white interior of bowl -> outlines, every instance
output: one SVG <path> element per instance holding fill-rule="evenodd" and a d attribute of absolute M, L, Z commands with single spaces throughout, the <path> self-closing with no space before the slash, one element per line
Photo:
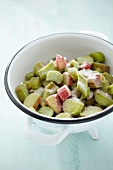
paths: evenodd
<path fill-rule="evenodd" d="M 15 93 L 15 87 L 19 84 L 24 81 L 25 75 L 27 72 L 32 71 L 33 67 L 38 61 L 42 61 L 46 64 L 51 59 L 57 55 L 55 54 L 59 54 L 63 56 L 67 57 L 68 60 L 77 58 L 78 57 L 89 54 L 90 53 L 96 51 L 100 51 L 104 53 L 106 58 L 106 62 L 110 67 L 110 71 L 112 75 L 113 73 L 112 59 L 113 53 L 113 48 L 112 44 L 108 43 L 108 42 L 96 37 L 91 36 L 83 34 L 55 34 L 57 35 L 48 36 L 37 40 L 30 43 L 17 53 L 12 62 L 9 69 L 8 76 L 8 84 L 11 91 L 16 100 L 18 101 L 17 97 Z"/>

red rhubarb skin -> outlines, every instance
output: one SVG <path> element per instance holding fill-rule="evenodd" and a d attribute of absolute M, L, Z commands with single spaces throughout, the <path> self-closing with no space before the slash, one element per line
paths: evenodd
<path fill-rule="evenodd" d="M 56 65 L 58 69 L 62 70 L 66 67 L 66 63 L 67 64 L 65 59 L 63 59 L 65 58 L 60 55 L 58 53 L 56 56 Z"/>

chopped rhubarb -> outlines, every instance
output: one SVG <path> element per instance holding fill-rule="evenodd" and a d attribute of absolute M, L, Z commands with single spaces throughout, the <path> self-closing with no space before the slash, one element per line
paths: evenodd
<path fill-rule="evenodd" d="M 63 78 L 62 85 L 72 86 L 71 85 L 73 84 L 73 80 L 71 76 L 70 77 L 69 72 L 64 72 L 63 74 Z"/>
<path fill-rule="evenodd" d="M 113 104 L 113 100 L 111 96 L 112 95 L 109 95 L 106 91 L 106 93 L 99 89 L 97 89 L 95 93 L 95 99 L 98 104 L 102 106 L 109 106 Z"/>
<path fill-rule="evenodd" d="M 103 78 L 102 74 L 101 74 L 97 71 L 95 71 L 87 69 L 82 69 L 84 70 L 80 70 L 80 73 L 85 76 L 88 82 L 88 86 L 91 88 L 98 88 L 103 86 L 103 80 L 102 76 Z"/>
<path fill-rule="evenodd" d="M 79 74 L 78 77 L 77 86 L 77 90 L 81 92 L 82 96 L 82 99 L 87 97 L 88 95 L 88 84 L 87 80 L 83 75 Z"/>
<path fill-rule="evenodd" d="M 110 73 L 110 67 L 107 65 L 103 63 L 94 62 L 91 67 L 93 69 L 91 70 L 96 70 L 98 67 L 103 73 L 106 72 Z"/>
<path fill-rule="evenodd" d="M 74 81 L 77 81 L 78 77 L 78 69 L 75 67 L 71 67 L 73 68 L 68 68 L 69 75 L 71 76 Z"/>
<path fill-rule="evenodd" d="M 62 80 L 63 80 L 63 76 L 60 72 L 55 70 L 52 70 L 48 72 L 46 76 L 46 81 L 52 81 L 56 83 L 57 84 L 61 84 Z"/>
<path fill-rule="evenodd" d="M 83 110 L 84 106 L 83 102 L 82 102 L 78 99 L 73 97 L 73 98 L 66 99 L 63 103 L 63 111 L 69 113 L 73 116 L 75 116 L 81 112 Z"/>
<path fill-rule="evenodd" d="M 79 64 L 83 64 L 85 62 L 89 63 L 91 66 L 94 62 L 94 61 L 92 57 L 88 55 L 85 56 L 81 57 L 79 57 L 78 56 L 77 61 Z"/>
<path fill-rule="evenodd" d="M 32 107 L 36 110 L 37 109 L 39 104 L 40 104 L 41 99 L 40 95 L 39 95 L 35 93 L 32 93 L 28 95 L 25 99 L 23 104 L 27 107 L 30 108 L 28 107 Z"/>
<path fill-rule="evenodd" d="M 25 76 L 25 81 L 21 83 L 15 89 L 16 94 L 21 103 L 32 111 L 36 113 L 37 112 L 46 116 L 49 116 L 57 118 L 77 118 L 90 115 L 95 114 L 112 105 L 113 105 L 113 77 L 110 73 L 110 67 L 104 63 L 105 57 L 103 53 L 99 52 L 94 52 L 90 54 L 80 57 L 76 55 L 80 54 L 76 51 L 76 53 L 72 53 L 68 52 L 67 55 L 70 53 L 70 57 L 75 56 L 73 59 L 64 57 L 58 54 L 53 59 L 49 59 L 49 61 L 46 65 L 40 61 L 32 68 L 31 72 L 28 72 Z M 81 49 L 81 54 L 85 51 Z M 68 49 L 64 52 L 68 51 Z"/>
<path fill-rule="evenodd" d="M 53 108 L 56 114 L 59 114 L 62 110 L 62 102 L 58 94 L 54 94 L 49 96 L 46 98 L 46 102 L 48 106 L 49 105 L 52 109 Z"/>
<path fill-rule="evenodd" d="M 59 95 L 62 100 L 63 101 L 70 97 L 71 96 L 71 92 L 69 88 L 68 89 L 67 85 L 65 85 L 63 86 L 57 90 Z"/>
<path fill-rule="evenodd" d="M 66 66 L 66 60 L 64 59 L 65 58 L 60 55 L 58 53 L 56 56 L 56 66 L 57 66 L 59 70 L 63 70 Z"/>
<path fill-rule="evenodd" d="M 86 61 L 84 61 L 84 63 L 80 65 L 80 68 L 83 69 L 90 69 L 91 68 L 91 64 L 90 64 Z"/>
<path fill-rule="evenodd" d="M 87 78 L 88 82 L 88 86 L 91 88 L 97 88 L 102 87 L 102 81 L 101 74 L 99 73 L 94 72 L 94 73 L 89 75 Z"/>
<path fill-rule="evenodd" d="M 103 108 L 96 106 L 87 106 L 89 107 L 85 107 L 85 108 L 80 114 L 81 117 L 84 117 L 92 115 L 97 113 L 103 110 L 101 109 Z"/>

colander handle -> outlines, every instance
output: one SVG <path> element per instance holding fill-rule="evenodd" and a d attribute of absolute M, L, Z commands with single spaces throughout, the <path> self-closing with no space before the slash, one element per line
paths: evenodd
<path fill-rule="evenodd" d="M 104 34 L 100 32 L 93 31 L 87 30 L 82 30 L 84 31 L 79 31 L 79 33 L 82 33 L 96 36 L 101 38 L 105 40 L 108 40 L 108 37 Z"/>
<path fill-rule="evenodd" d="M 37 132 L 39 131 L 34 130 L 31 128 L 33 121 L 32 117 L 28 116 L 26 121 L 25 132 L 26 137 L 31 140 L 40 144 L 49 145 L 57 145 L 59 143 L 70 133 L 71 129 L 69 126 L 64 126 L 60 131 L 55 134 L 46 134 L 42 132 Z"/>

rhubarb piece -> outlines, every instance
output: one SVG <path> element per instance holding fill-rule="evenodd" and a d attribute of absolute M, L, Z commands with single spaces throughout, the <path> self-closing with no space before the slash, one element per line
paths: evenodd
<path fill-rule="evenodd" d="M 46 101 L 47 105 L 48 105 L 53 108 L 56 114 L 59 114 L 62 110 L 62 102 L 58 94 L 54 94 L 49 96 L 46 98 Z"/>
<path fill-rule="evenodd" d="M 81 94 L 81 92 L 77 90 L 77 87 L 74 87 L 71 92 L 72 94 L 72 96 L 77 96 L 75 97 L 79 98 Z"/>
<path fill-rule="evenodd" d="M 65 119 L 69 118 L 73 118 L 71 115 L 71 114 L 63 112 L 61 113 L 60 113 L 54 117 L 59 118 L 67 118 Z"/>
<path fill-rule="evenodd" d="M 68 68 L 69 75 L 71 76 L 74 81 L 77 81 L 78 77 L 78 71 L 76 67 L 71 67 L 73 68 Z"/>
<path fill-rule="evenodd" d="M 95 73 L 99 73 L 96 71 L 95 71 L 88 69 L 83 69 L 79 71 L 79 74 L 81 74 L 85 77 L 87 78 L 89 76 Z"/>
<path fill-rule="evenodd" d="M 28 95 L 25 99 L 23 104 L 27 107 L 30 108 L 28 107 L 33 107 L 36 111 L 40 102 L 41 98 L 38 94 L 34 93 L 32 93 Z"/>
<path fill-rule="evenodd" d="M 91 105 L 94 106 L 96 102 L 95 99 L 94 95 L 93 97 L 86 100 L 86 105 L 89 106 Z"/>
<path fill-rule="evenodd" d="M 32 77 L 30 80 L 30 82 L 29 87 L 33 89 L 39 89 L 37 88 L 41 87 L 41 82 L 39 77 Z"/>
<path fill-rule="evenodd" d="M 70 63 L 69 67 L 77 67 L 75 68 L 79 69 L 79 64 L 75 59 L 74 61 L 73 59 L 69 61 L 69 65 Z"/>
<path fill-rule="evenodd" d="M 101 72 L 108 72 L 109 74 L 110 70 L 110 67 L 107 65 L 102 63 L 94 62 L 91 67 L 93 71 L 94 70 L 97 70 L 95 69 L 99 68 L 103 71 Z"/>
<path fill-rule="evenodd" d="M 72 86 L 71 85 L 73 84 L 73 80 L 71 76 L 70 76 L 68 72 L 64 72 L 63 75 L 62 85 Z"/>
<path fill-rule="evenodd" d="M 86 103 L 88 106 L 91 105 L 95 105 L 96 101 L 95 102 L 94 91 L 90 90 L 87 98 Z"/>
<path fill-rule="evenodd" d="M 74 82 L 71 87 L 71 91 L 72 97 L 76 97 L 79 98 L 81 94 L 80 90 L 79 92 L 77 88 L 77 83 Z"/>
<path fill-rule="evenodd" d="M 113 82 L 113 76 L 106 72 L 102 73 L 102 74 L 111 85 Z"/>
<path fill-rule="evenodd" d="M 103 53 L 101 52 L 92 52 L 94 53 L 90 53 L 90 56 L 95 60 L 93 61 L 101 63 L 105 62 L 105 57 Z"/>
<path fill-rule="evenodd" d="M 88 75 L 87 79 L 88 83 L 88 86 L 91 88 L 98 88 L 103 86 L 102 81 L 102 77 L 100 73 L 96 72 L 92 72 L 92 73 Z"/>
<path fill-rule="evenodd" d="M 104 74 L 99 74 L 101 75 L 102 83 L 102 87 L 100 87 L 101 90 L 105 92 L 107 92 L 107 88 L 110 84 L 107 80 L 103 75 Z"/>
<path fill-rule="evenodd" d="M 113 104 L 113 101 L 111 96 L 107 93 L 106 93 L 99 89 L 97 89 L 95 93 L 95 99 L 98 104 L 102 106 L 108 106 L 112 104 Z"/>
<path fill-rule="evenodd" d="M 81 117 L 84 117 L 92 115 L 102 111 L 102 109 L 100 107 L 96 106 L 87 106 L 89 107 L 85 107 L 85 108 L 80 114 Z"/>
<path fill-rule="evenodd" d="M 66 66 L 66 62 L 65 58 L 58 54 L 56 56 L 56 65 L 59 70 L 60 71 L 64 70 Z"/>
<path fill-rule="evenodd" d="M 94 95 L 94 92 L 93 91 L 89 89 L 89 93 L 87 97 L 87 100 L 91 99 Z"/>
<path fill-rule="evenodd" d="M 57 90 L 57 91 L 59 95 L 62 100 L 63 101 L 70 97 L 71 96 L 71 92 L 67 85 L 64 85 Z"/>
<path fill-rule="evenodd" d="M 84 61 L 83 64 L 80 65 L 80 68 L 83 69 L 90 69 L 91 68 L 91 64 L 90 64 L 86 61 Z"/>
<path fill-rule="evenodd" d="M 42 80 L 42 85 L 45 87 L 51 82 L 49 81 L 44 80 L 43 82 Z"/>
<path fill-rule="evenodd" d="M 17 96 L 21 103 L 22 102 L 23 103 L 25 99 L 28 95 L 28 93 L 29 95 L 28 90 L 25 84 L 20 84 L 22 85 L 18 85 L 15 90 Z"/>
<path fill-rule="evenodd" d="M 103 82 L 104 78 L 103 78 L 102 74 L 96 71 L 84 69 L 82 70 L 80 70 L 79 73 L 86 77 L 86 78 L 88 82 L 88 86 L 91 88 L 98 88 L 103 86 Z"/>
<path fill-rule="evenodd" d="M 70 68 L 74 67 L 78 69 L 79 69 L 79 63 L 75 60 L 71 59 L 73 60 L 70 60 L 67 64 L 65 69 L 68 70 L 68 68 Z"/>
<path fill-rule="evenodd" d="M 113 95 L 113 84 L 111 84 L 111 85 L 107 87 L 107 90 L 108 94 Z"/>
<path fill-rule="evenodd" d="M 85 62 L 90 63 L 88 64 L 92 65 L 94 61 L 93 58 L 88 55 L 87 56 L 79 57 L 78 56 L 77 61 L 79 64 L 83 64 Z"/>
<path fill-rule="evenodd" d="M 83 100 L 86 98 L 86 94 L 84 93 L 82 93 L 80 99 Z M 87 91 L 87 99 L 88 97 L 90 92 L 90 88 L 88 86 Z"/>
<path fill-rule="evenodd" d="M 42 97 L 44 92 L 44 87 L 39 87 L 38 89 L 33 92 L 37 94 L 41 97 Z"/>
<path fill-rule="evenodd" d="M 30 81 L 28 80 L 29 81 L 24 81 L 23 84 L 25 84 L 29 92 L 30 86 Z"/>
<path fill-rule="evenodd" d="M 50 90 L 50 94 L 52 94 L 56 93 L 59 87 L 55 84 L 55 83 L 51 82 L 44 88 Z"/>
<path fill-rule="evenodd" d="M 31 94 L 32 93 L 36 93 L 40 95 L 42 97 L 44 91 L 44 87 L 40 87 L 37 89 L 31 89 L 29 90 Z"/>
<path fill-rule="evenodd" d="M 49 71 L 46 76 L 46 81 L 52 81 L 56 83 L 57 84 L 61 84 L 62 80 L 63 80 L 63 76 L 59 71 L 53 70 L 51 71 Z"/>
<path fill-rule="evenodd" d="M 102 73 L 102 70 L 100 68 L 96 68 L 95 71 L 98 71 L 96 72 Z"/>
<path fill-rule="evenodd" d="M 45 102 L 46 100 L 46 98 L 51 95 L 51 89 L 45 89 L 42 97 Z"/>
<path fill-rule="evenodd" d="M 47 105 L 46 101 L 42 98 L 41 97 L 40 104 L 42 106 L 46 106 Z"/>
<path fill-rule="evenodd" d="M 45 101 L 48 96 L 56 93 L 59 87 L 55 84 L 52 82 L 50 82 L 45 88 L 44 93 L 42 98 L 43 98 Z"/>
<path fill-rule="evenodd" d="M 54 61 L 52 61 L 40 69 L 38 70 L 38 74 L 41 80 L 45 80 L 46 79 L 46 75 L 48 72 L 49 71 L 55 69 L 55 66 Z"/>
<path fill-rule="evenodd" d="M 83 102 L 82 102 L 78 99 L 73 97 L 73 98 L 66 99 L 63 103 L 63 111 L 69 113 L 73 116 L 78 115 L 82 110 L 84 106 Z"/>
<path fill-rule="evenodd" d="M 77 82 L 75 82 L 71 85 L 70 89 L 71 88 L 72 91 L 76 86 L 77 88 Z"/>
<path fill-rule="evenodd" d="M 34 72 L 30 72 L 25 75 L 26 80 L 30 80 L 33 76 L 34 78 Z"/>
<path fill-rule="evenodd" d="M 62 72 L 64 70 L 59 70 L 57 66 L 56 65 L 56 60 L 53 60 L 54 65 L 53 70 L 60 71 Z M 50 59 L 50 61 L 51 61 L 51 60 Z"/>
<path fill-rule="evenodd" d="M 83 75 L 79 74 L 78 77 L 77 86 L 77 90 L 81 92 L 83 95 L 85 99 L 88 95 L 88 84 L 87 80 Z"/>
<path fill-rule="evenodd" d="M 41 61 L 37 62 L 37 65 L 36 63 L 33 69 L 34 74 L 37 76 L 39 76 L 38 71 L 39 70 L 44 67 L 44 65 Z"/>
<path fill-rule="evenodd" d="M 38 114 L 39 112 L 40 114 L 52 117 L 54 113 L 54 109 L 48 106 L 43 106 L 38 110 Z"/>

